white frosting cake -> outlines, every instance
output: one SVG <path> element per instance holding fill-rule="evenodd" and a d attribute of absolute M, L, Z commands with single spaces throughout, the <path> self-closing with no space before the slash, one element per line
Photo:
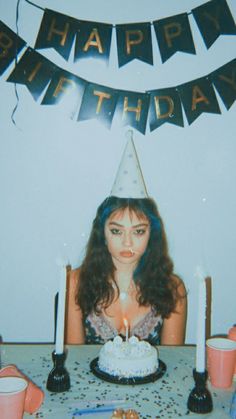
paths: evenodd
<path fill-rule="evenodd" d="M 152 346 L 146 341 L 140 341 L 137 337 L 133 336 L 128 339 L 128 341 L 123 341 L 120 336 L 116 336 L 113 341 L 109 341 L 104 344 L 99 353 L 98 364 L 100 370 L 114 376 L 129 378 L 136 377 L 144 377 L 155 372 L 158 367 L 158 357 L 156 348 Z"/>

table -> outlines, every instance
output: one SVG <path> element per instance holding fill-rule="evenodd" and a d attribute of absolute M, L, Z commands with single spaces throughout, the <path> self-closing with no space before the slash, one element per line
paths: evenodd
<path fill-rule="evenodd" d="M 229 418 L 229 409 L 234 389 L 234 385 L 229 389 L 224 391 L 212 388 L 208 382 L 208 388 L 212 394 L 214 410 L 210 414 L 198 415 L 187 411 L 187 400 L 190 392 L 194 385 L 192 370 L 195 364 L 195 346 L 162 346 L 158 347 L 160 359 L 166 363 L 167 370 L 164 376 L 155 382 L 142 385 L 121 385 L 105 382 L 94 376 L 90 371 L 89 363 L 98 355 L 100 345 L 67 345 L 67 351 L 66 368 L 70 375 L 71 389 L 63 393 L 50 393 L 46 388 L 46 381 L 53 366 L 51 355 L 55 347 L 47 344 L 2 344 L 2 359 L 3 365 L 14 364 L 45 391 L 45 400 L 38 412 L 33 415 L 24 414 L 24 418 L 69 419 L 81 417 L 87 419 L 107 419 L 111 418 L 111 413 L 98 414 L 78 416 L 73 414 L 77 409 L 88 402 L 107 400 L 124 400 L 124 409 L 134 408 L 142 419 L 163 419 L 191 418 L 218 419 Z"/>

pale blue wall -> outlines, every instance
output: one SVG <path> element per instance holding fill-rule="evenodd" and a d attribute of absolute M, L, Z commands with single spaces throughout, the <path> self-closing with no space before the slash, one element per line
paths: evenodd
<path fill-rule="evenodd" d="M 77 266 L 81 260 L 93 217 L 98 204 L 109 194 L 126 140 L 125 135 L 127 129 L 121 129 L 116 121 L 110 131 L 95 121 L 77 122 L 70 120 L 66 114 L 56 106 L 43 107 L 33 101 L 32 97 L 24 86 L 18 86 L 19 102 L 15 117 L 17 127 L 11 122 L 11 114 L 16 102 L 13 84 L 5 82 L 11 71 L 13 64 L 0 79 L 0 181 L 1 199 L 0 236 L 0 333 L 5 341 L 49 341 L 53 339 L 53 299 L 58 286 L 61 260 L 69 260 L 72 266 Z M 235 155 L 236 149 L 235 134 L 236 104 L 228 112 L 219 98 L 222 115 L 203 114 L 189 127 L 185 119 L 184 129 L 166 124 L 153 132 L 145 135 L 135 132 L 134 138 L 149 193 L 158 203 L 168 234 L 171 254 L 174 260 L 177 273 L 184 278 L 189 294 L 189 307 L 187 341 L 194 342 L 197 301 L 197 286 L 194 272 L 199 262 L 213 279 L 213 300 L 212 333 L 224 333 L 235 321 L 236 224 L 235 219 L 236 210 L 235 183 L 236 176 Z M 221 36 L 209 50 L 205 48 L 202 38 L 191 15 L 190 18 L 197 55 L 178 53 L 162 65 L 156 42 L 153 36 L 154 66 L 139 62 L 133 62 L 119 69 L 117 63 L 115 36 L 112 41 L 112 52 L 109 66 L 96 62 L 67 63 L 54 50 L 40 51 L 53 62 L 89 81 L 120 89 L 143 91 L 163 87 L 170 87 L 204 76 L 235 58 L 235 36 Z M 69 0 L 65 1 L 47 0 L 47 7 L 79 19 L 112 23 L 126 23 L 142 21 L 151 21 L 187 11 L 205 2 L 201 0 L 151 0 L 91 1 Z M 22 1 L 19 10 L 19 33 L 29 46 L 34 46 L 43 12 Z M 2 21 L 16 32 L 15 19 L 16 0 L 0 0 L 0 14 Z M 233 16 L 236 17 L 236 2 L 228 0 Z M 37 4 L 45 7 L 45 1 L 37 0 Z"/>

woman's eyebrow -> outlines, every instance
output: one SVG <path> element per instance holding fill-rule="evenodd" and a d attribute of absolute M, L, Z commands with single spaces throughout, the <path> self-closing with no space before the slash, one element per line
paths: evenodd
<path fill-rule="evenodd" d="M 123 225 L 118 223 L 114 221 L 109 221 L 108 225 L 111 226 L 109 225 L 114 225 L 119 227 L 123 227 Z"/>
<path fill-rule="evenodd" d="M 150 225 L 147 221 L 146 223 L 144 222 L 142 223 L 140 223 L 136 225 L 132 226 L 132 228 L 147 227 Z"/>
<path fill-rule="evenodd" d="M 142 223 L 140 223 L 136 225 L 132 226 L 133 229 L 141 227 L 148 227 L 149 225 L 149 224 L 147 221 L 146 223 L 144 222 Z M 110 221 L 109 224 L 109 226 L 114 225 L 119 227 L 124 228 L 124 225 L 123 225 L 119 223 L 114 221 Z"/>

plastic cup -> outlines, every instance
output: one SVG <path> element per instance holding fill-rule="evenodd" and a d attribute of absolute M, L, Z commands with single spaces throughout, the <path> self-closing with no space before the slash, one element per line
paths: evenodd
<path fill-rule="evenodd" d="M 212 386 L 220 388 L 226 388 L 231 387 L 233 381 L 234 369 L 236 357 L 236 342 L 226 338 L 211 338 L 206 341 L 207 349 L 207 367 L 210 381 Z"/>
<path fill-rule="evenodd" d="M 20 377 L 0 377 L 0 415 L 1 419 L 22 419 L 24 412 L 24 406 L 27 388 L 28 384 L 26 380 Z"/>
<path fill-rule="evenodd" d="M 25 400 L 24 407 L 24 411 L 31 414 L 36 412 L 38 410 L 42 403 L 44 399 L 44 392 L 26 376 L 14 365 L 8 365 L 0 370 L 0 377 L 10 377 L 8 376 L 16 377 L 20 377 L 25 379 L 28 383 L 28 387 L 27 387 Z"/>
<path fill-rule="evenodd" d="M 231 328 L 230 329 L 228 333 L 228 338 L 232 340 L 236 341 L 236 326 L 234 326 Z M 235 381 L 236 379 L 236 363 L 235 361 L 234 377 Z"/>

